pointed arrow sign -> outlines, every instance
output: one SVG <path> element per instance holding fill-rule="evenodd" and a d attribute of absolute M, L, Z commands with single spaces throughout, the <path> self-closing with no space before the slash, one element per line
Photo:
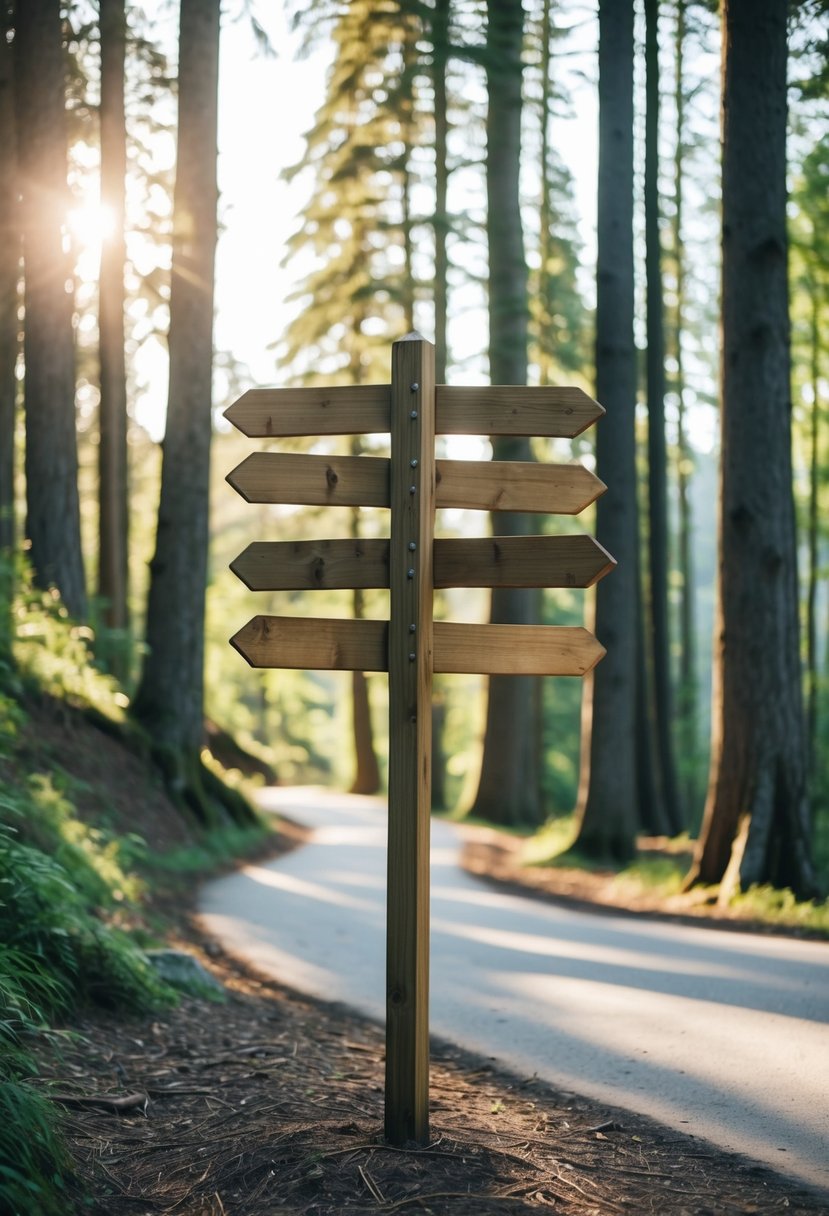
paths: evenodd
<path fill-rule="evenodd" d="M 606 491 L 606 485 L 588 469 L 578 464 L 557 465 L 533 462 L 437 460 L 436 465 L 436 507 L 450 508 L 577 515 Z"/>
<path fill-rule="evenodd" d="M 434 586 L 438 588 L 459 587 L 590 587 L 611 570 L 616 562 L 593 537 L 581 535 L 436 539 L 433 546 Z M 341 540 L 251 543 L 233 562 L 230 569 L 252 590 L 368 589 L 389 587 L 389 541 L 385 539 Z"/>
<path fill-rule="evenodd" d="M 512 435 L 571 438 L 583 432 L 605 414 L 604 408 L 580 389 L 568 386 L 562 387 L 487 386 L 475 387 L 437 386 L 437 405 L 436 432 L 444 434 Z"/>
<path fill-rule="evenodd" d="M 440 385 L 436 387 L 436 433 L 448 434 L 517 435 L 571 438 L 579 434 L 604 415 L 604 409 L 579 388 L 568 386 L 559 387 L 489 386 L 463 387 Z M 225 417 L 248 437 L 284 437 L 306 435 L 328 435 L 389 432 L 390 428 L 390 385 L 250 389 L 225 411 Z"/>
<path fill-rule="evenodd" d="M 578 514 L 607 488 L 594 474 L 579 464 L 555 465 L 533 462 L 437 460 L 436 465 L 436 507 L 449 508 Z M 227 480 L 248 502 L 325 505 L 389 506 L 389 461 L 381 457 L 328 456 L 261 452 L 250 455 L 227 476 Z"/>
<path fill-rule="evenodd" d="M 231 570 L 253 591 L 278 590 L 348 589 L 389 588 L 389 539 L 349 540 L 334 540 L 283 542 L 252 542 L 231 564 Z"/>
<path fill-rule="evenodd" d="M 582 676 L 594 666 L 606 651 L 589 631 L 579 627 L 483 625 L 434 622 L 434 671 L 438 673 L 461 673 Z M 382 621 L 255 616 L 229 641 L 252 667 L 376 671 L 388 671 L 388 622 Z"/>
<path fill-rule="evenodd" d="M 434 541 L 434 586 L 438 588 L 461 587 L 589 587 L 607 574 L 617 564 L 608 552 L 590 535 L 569 535 L 565 536 L 531 536 L 443 539 Z"/>
<path fill-rule="evenodd" d="M 225 478 L 249 503 L 286 503 L 302 505 L 389 506 L 389 461 L 385 458 L 306 455 L 257 452 L 249 456 Z"/>
<path fill-rule="evenodd" d="M 250 389 L 225 410 L 224 416 L 248 437 L 278 437 L 375 433 L 389 432 L 390 385 L 386 385 L 360 386 Z"/>

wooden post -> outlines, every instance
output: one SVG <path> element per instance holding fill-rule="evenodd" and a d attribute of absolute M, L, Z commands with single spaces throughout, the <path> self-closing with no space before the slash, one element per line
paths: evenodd
<path fill-rule="evenodd" d="M 429 1132 L 428 1097 L 429 1075 L 428 990 L 429 942 L 429 855 L 431 775 L 431 694 L 433 663 L 432 601 L 433 597 L 432 552 L 435 486 L 434 434 L 435 404 L 434 347 L 415 333 L 394 344 L 392 354 L 390 503 L 391 507 L 389 663 L 389 751 L 385 1134 L 390 1144 L 427 1143 Z"/>

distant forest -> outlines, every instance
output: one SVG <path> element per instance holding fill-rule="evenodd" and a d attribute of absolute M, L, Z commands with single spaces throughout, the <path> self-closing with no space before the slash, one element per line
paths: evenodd
<path fill-rule="evenodd" d="M 494 460 L 582 460 L 609 488 L 583 520 L 500 517 L 498 531 L 590 530 L 618 564 L 592 591 L 436 593 L 435 616 L 590 625 L 608 651 L 589 679 L 437 677 L 433 711 L 433 806 L 463 809 L 494 824 L 531 830 L 575 811 L 578 855 L 601 863 L 624 864 L 641 836 L 696 838 L 688 883 L 741 891 L 764 883 L 811 899 L 826 887 L 829 865 L 829 367 L 829 4 L 824 0 L 597 0 L 358 0 L 290 5 L 287 12 L 306 49 L 328 55 L 325 95 L 290 178 L 306 188 L 306 206 L 284 234 L 284 258 L 297 277 L 288 326 L 274 336 L 274 384 L 387 384 L 391 343 L 414 329 L 435 343 L 438 383 L 522 385 L 576 384 L 606 408 L 600 424 L 573 442 L 500 438 L 490 445 Z M 221 479 L 251 449 L 221 421 L 222 410 L 252 382 L 233 351 L 214 349 L 215 261 L 221 206 L 217 182 L 220 48 L 227 22 L 246 23 L 252 51 L 281 71 L 263 4 L 180 0 L 177 44 L 159 33 L 153 6 L 116 0 L 20 0 L 0 6 L 0 230 L 0 666 L 11 671 L 33 595 L 75 624 L 95 665 L 119 681 L 129 712 L 146 733 L 171 791 L 205 822 L 246 813 L 204 761 L 207 743 L 271 766 L 280 781 L 340 781 L 363 793 L 384 789 L 387 750 L 384 676 L 249 671 L 226 640 L 254 611 L 383 617 L 385 592 L 250 593 L 227 568 L 250 540 L 382 535 L 388 523 L 377 508 L 331 513 L 245 506 Z M 598 115 L 595 246 L 585 238 L 576 183 L 581 168 L 561 148 L 562 123 L 573 121 L 572 63 L 594 89 Z M 160 359 L 168 377 L 165 434 L 158 445 L 136 418 Z M 381 436 L 314 449 L 355 456 L 382 453 Z M 441 513 L 443 536 L 483 530 L 466 512 Z"/>

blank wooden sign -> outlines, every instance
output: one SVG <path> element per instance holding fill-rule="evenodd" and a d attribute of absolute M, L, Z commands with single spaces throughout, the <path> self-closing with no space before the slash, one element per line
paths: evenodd
<path fill-rule="evenodd" d="M 600 418 L 604 409 L 577 387 L 461 387 L 434 385 L 434 348 L 415 333 L 393 345 L 390 385 L 249 390 L 224 415 L 248 437 L 389 433 L 391 456 L 331 456 L 255 451 L 228 475 L 227 481 L 250 503 L 380 507 L 390 510 L 389 539 L 252 542 L 230 567 L 252 591 L 389 588 L 389 621 L 254 616 L 230 641 L 251 666 L 389 672 L 389 807 L 385 1133 L 393 1145 L 428 1142 L 428 950 L 431 686 L 433 673 L 462 673 L 583 676 L 605 653 L 596 638 L 584 628 L 433 621 L 432 600 L 435 587 L 589 587 L 612 570 L 615 559 L 587 534 L 434 538 L 436 508 L 578 515 L 607 488 L 583 466 L 523 462 L 435 460 L 435 433 L 575 437 Z"/>

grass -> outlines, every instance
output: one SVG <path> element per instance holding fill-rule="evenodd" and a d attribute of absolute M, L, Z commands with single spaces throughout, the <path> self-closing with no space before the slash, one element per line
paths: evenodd
<path fill-rule="evenodd" d="M 111 722 L 115 734 L 128 732 L 127 699 L 114 681 L 95 667 L 90 630 L 73 625 L 56 597 L 31 591 L 22 579 L 13 612 L 13 662 L 0 653 L 0 1212 L 70 1213 L 67 1189 L 69 1165 L 62 1141 L 60 1111 L 32 1082 L 35 1067 L 30 1046 L 34 1037 L 49 1033 L 53 1021 L 89 1004 L 129 1012 L 158 1010 L 177 1003 L 177 991 L 160 978 L 141 947 L 157 944 L 145 896 L 157 884 L 174 886 L 211 871 L 261 842 L 267 833 L 265 825 L 206 832 L 193 844 L 163 857 L 154 856 L 139 835 L 117 833 L 102 823 L 87 820 L 81 810 L 90 789 L 64 771 L 51 754 L 41 753 L 36 734 L 26 721 L 48 699 L 104 727 Z"/>
<path fill-rule="evenodd" d="M 606 893 L 613 902 L 634 904 L 647 898 L 649 903 L 669 900 L 672 910 L 678 910 L 693 841 L 685 834 L 664 842 L 658 849 L 643 849 L 635 860 L 625 866 L 611 871 L 581 854 L 574 846 L 577 834 L 577 824 L 573 814 L 552 820 L 533 836 L 527 838 L 520 855 L 521 864 L 609 874 Z M 816 935 L 829 937 L 829 901 L 798 901 L 790 890 L 778 890 L 769 886 L 756 886 L 734 895 L 726 905 L 718 903 L 718 888 L 697 888 L 687 896 L 688 909 L 702 914 L 710 910 L 711 915 L 806 931 Z M 821 840 L 816 848 L 816 854 L 820 857 Z"/>

